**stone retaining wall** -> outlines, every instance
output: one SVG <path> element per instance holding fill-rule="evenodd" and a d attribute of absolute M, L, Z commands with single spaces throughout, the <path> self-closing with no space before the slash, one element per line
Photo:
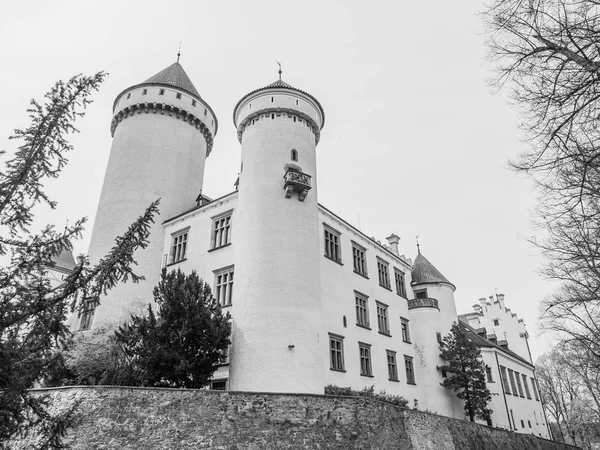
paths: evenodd
<path fill-rule="evenodd" d="M 216 449 L 220 450 L 263 449 L 322 449 L 481 450 L 511 449 L 518 450 L 564 450 L 577 448 L 526 435 L 519 434 L 435 415 L 401 408 L 371 399 L 312 395 L 254 393 L 215 391 L 94 386 L 90 387 L 73 387 L 39 390 L 34 392 L 50 395 L 54 411 L 64 410 L 79 401 L 78 416 L 65 441 L 73 449 L 89 450 L 96 449 Z M 27 438 L 10 443 L 10 449 L 30 449 L 35 440 L 35 432 Z"/>

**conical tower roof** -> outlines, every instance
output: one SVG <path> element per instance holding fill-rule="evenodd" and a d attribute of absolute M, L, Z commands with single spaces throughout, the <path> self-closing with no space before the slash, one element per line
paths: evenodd
<path fill-rule="evenodd" d="M 415 285 L 431 283 L 444 283 L 456 288 L 453 284 L 419 252 L 412 267 L 411 276 L 412 280 L 410 285 Z"/>
<path fill-rule="evenodd" d="M 200 95 L 185 71 L 179 62 L 176 62 L 159 72 L 142 83 L 140 85 L 162 85 L 171 86 L 185 91 L 197 97 L 201 98 Z"/>

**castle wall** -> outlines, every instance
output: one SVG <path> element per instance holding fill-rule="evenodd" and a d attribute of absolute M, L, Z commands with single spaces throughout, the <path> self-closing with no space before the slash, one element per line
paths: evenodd
<path fill-rule="evenodd" d="M 37 391 L 41 394 L 49 394 L 54 412 L 67 410 L 76 401 L 80 402 L 74 425 L 68 429 L 65 441 L 73 450 L 114 449 L 223 449 L 227 448 L 248 449 L 314 449 L 321 448 L 347 450 L 355 449 L 442 450 L 502 450 L 510 448 L 522 450 L 564 450 L 577 448 L 528 435 L 513 433 L 460 420 L 405 409 L 369 399 L 312 395 L 294 395 L 166 389 L 100 387 L 76 387 Z M 13 440 L 8 446 L 16 450 L 32 448 L 36 440 L 36 430 L 32 430 L 29 438 Z"/>

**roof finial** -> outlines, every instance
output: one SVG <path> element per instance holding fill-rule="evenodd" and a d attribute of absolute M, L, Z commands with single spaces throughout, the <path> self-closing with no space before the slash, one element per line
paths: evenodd
<path fill-rule="evenodd" d="M 281 63 L 277 61 L 275 62 L 278 64 L 279 68 L 278 72 L 279 76 L 279 80 L 281 80 L 282 76 L 282 72 Z"/>
<path fill-rule="evenodd" d="M 418 254 L 420 254 L 420 248 L 419 239 L 419 235 L 416 235 L 416 243 L 418 251 Z"/>
<path fill-rule="evenodd" d="M 181 46 L 182 42 L 180 41 L 179 47 L 177 55 L 177 62 L 178 64 L 180 59 L 181 53 Z"/>

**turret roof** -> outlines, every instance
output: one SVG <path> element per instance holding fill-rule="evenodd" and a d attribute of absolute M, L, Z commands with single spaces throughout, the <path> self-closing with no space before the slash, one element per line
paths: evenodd
<path fill-rule="evenodd" d="M 448 284 L 455 288 L 455 286 L 419 252 L 414 262 L 411 273 L 411 279 L 412 277 L 411 285 L 414 285 L 430 283 L 443 283 Z"/>
<path fill-rule="evenodd" d="M 325 115 L 324 110 L 322 106 L 318 100 L 313 96 L 307 92 L 300 89 L 296 88 L 285 82 L 280 78 L 272 83 L 268 85 L 254 90 L 248 93 L 241 98 L 237 103 L 234 108 L 233 113 L 233 117 L 234 125 L 238 126 L 235 122 L 235 113 L 240 105 L 247 97 L 260 91 L 265 90 L 276 88 L 280 88 L 287 89 L 293 91 L 299 92 L 307 96 L 315 102 L 321 113 L 322 121 L 321 125 L 321 129 L 323 128 L 325 121 Z"/>
<path fill-rule="evenodd" d="M 159 72 L 142 83 L 140 84 L 154 84 L 171 86 L 185 91 L 197 97 L 200 97 L 200 95 L 185 71 L 179 62 L 176 62 Z"/>

